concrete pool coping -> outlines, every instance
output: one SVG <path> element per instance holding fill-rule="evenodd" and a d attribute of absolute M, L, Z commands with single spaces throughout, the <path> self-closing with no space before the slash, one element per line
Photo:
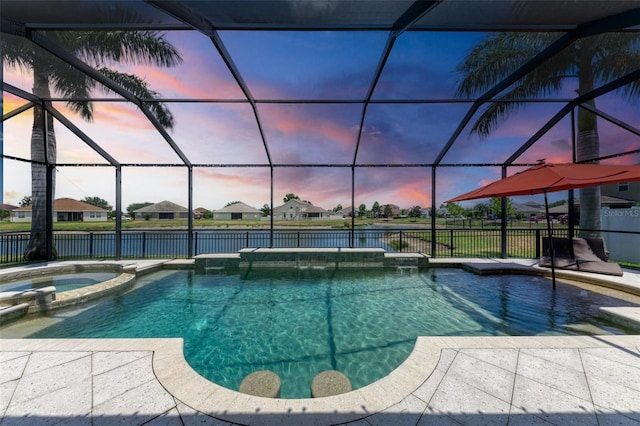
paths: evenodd
<path fill-rule="evenodd" d="M 37 418 L 90 418 L 95 424 L 123 419 L 128 422 L 187 423 L 191 421 L 230 424 L 337 424 L 354 422 L 361 425 L 398 423 L 419 424 L 435 422 L 439 424 L 547 422 L 558 424 L 615 421 L 640 422 L 640 335 L 613 336 L 465 337 L 419 337 L 411 355 L 395 370 L 381 380 L 346 394 L 316 399 L 269 399 L 246 395 L 224 388 L 201 377 L 185 361 L 180 339 L 0 339 L 0 364 L 3 378 L 0 382 L 0 409 L 3 423 L 29 423 Z M 531 260 L 432 259 L 431 266 L 452 266 L 467 263 L 501 264 L 502 268 L 520 267 L 535 268 Z M 624 277 L 605 277 L 613 283 L 640 289 L 640 272 L 626 271 Z M 140 375 L 147 374 L 142 385 L 130 369 L 138 360 L 148 360 Z M 81 361 L 89 364 L 87 378 L 66 384 L 67 376 L 77 377 Z M 188 266 L 189 261 L 167 261 L 140 262 L 140 268 L 153 269 L 172 262 Z M 64 398 L 54 396 L 75 391 L 78 395 L 90 392 L 89 398 Z M 116 358 L 130 359 L 122 365 L 111 365 Z M 37 375 L 55 371 L 39 383 Z M 97 380 L 111 373 L 110 380 Z M 100 359 L 110 366 L 100 368 Z M 144 388 L 145 394 L 135 393 Z"/>
<path fill-rule="evenodd" d="M 601 424 L 608 423 L 635 424 L 640 421 L 640 336 L 541 336 L 537 337 L 419 337 L 411 355 L 401 366 L 379 381 L 346 394 L 314 399 L 269 399 L 242 394 L 216 385 L 195 373 L 184 360 L 181 339 L 9 339 L 1 340 L 0 363 L 3 371 L 0 396 L 3 424 L 34 424 L 83 419 L 94 424 L 126 423 L 131 424 L 263 424 L 276 425 L 299 424 L 331 425 L 336 424 L 502 424 Z"/>

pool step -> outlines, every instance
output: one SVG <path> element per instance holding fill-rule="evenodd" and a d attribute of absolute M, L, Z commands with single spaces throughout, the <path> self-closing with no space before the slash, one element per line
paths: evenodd
<path fill-rule="evenodd" d="M 599 307 L 599 316 L 616 324 L 635 330 L 640 330 L 640 307 Z"/>
<path fill-rule="evenodd" d="M 14 305 L 4 305 L 0 306 L 0 324 L 1 324 L 15 318 L 25 315 L 28 311 L 30 304 L 25 302 L 26 303 L 21 303 Z"/>
<path fill-rule="evenodd" d="M 37 312 L 49 309 L 52 303 L 55 299 L 56 288 L 53 286 L 42 287 L 44 288 L 10 291 L 0 292 L 0 305 L 10 309 L 13 307 L 27 305 L 26 312 Z M 20 310 L 16 308 L 9 313 L 18 311 Z"/>
<path fill-rule="evenodd" d="M 213 275 L 224 274 L 225 272 L 225 267 L 223 266 L 208 266 L 203 269 L 205 275 Z"/>
<path fill-rule="evenodd" d="M 409 275 L 416 274 L 420 271 L 417 265 L 415 266 L 396 266 L 397 271 L 402 275 Z"/>

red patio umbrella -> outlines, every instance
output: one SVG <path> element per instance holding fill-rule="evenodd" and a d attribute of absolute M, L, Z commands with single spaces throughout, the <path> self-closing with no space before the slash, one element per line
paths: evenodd
<path fill-rule="evenodd" d="M 554 251 L 553 247 L 551 226 L 549 220 L 547 192 L 567 190 L 613 183 L 636 181 L 640 180 L 640 165 L 623 166 L 619 165 L 581 164 L 566 163 L 560 164 L 547 164 L 543 163 L 477 189 L 448 200 L 446 203 L 467 200 L 495 197 L 503 197 L 544 193 L 548 232 L 549 236 L 553 286 L 555 287 Z"/>

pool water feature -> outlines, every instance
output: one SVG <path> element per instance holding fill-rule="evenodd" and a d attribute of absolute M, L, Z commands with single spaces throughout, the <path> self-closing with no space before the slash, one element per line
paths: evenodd
<path fill-rule="evenodd" d="M 256 270 L 240 275 L 198 275 L 190 271 L 161 271 L 140 278 L 132 290 L 77 309 L 52 313 L 44 317 L 13 324 L 0 329 L 0 337 L 67 338 L 183 337 L 185 341 L 185 358 L 196 371 L 213 382 L 235 390 L 246 375 L 258 370 L 273 370 L 282 380 L 281 397 L 286 398 L 310 397 L 310 384 L 315 376 L 325 370 L 337 369 L 347 376 L 355 389 L 382 378 L 402 363 L 412 350 L 418 335 L 513 335 L 580 334 L 590 328 L 605 333 L 623 333 L 627 331 L 597 319 L 598 306 L 638 306 L 631 299 L 625 300 L 561 283 L 554 293 L 548 279 L 525 276 L 478 276 L 459 269 L 431 269 L 408 273 L 404 271 L 303 268 Z"/>
<path fill-rule="evenodd" d="M 120 273 L 112 272 L 78 272 L 76 273 L 60 274 L 50 275 L 34 276 L 13 281 L 4 282 L 0 276 L 0 292 L 5 291 L 17 291 L 31 289 L 37 289 L 55 285 L 57 293 L 76 289 L 100 283 L 114 278 Z"/>

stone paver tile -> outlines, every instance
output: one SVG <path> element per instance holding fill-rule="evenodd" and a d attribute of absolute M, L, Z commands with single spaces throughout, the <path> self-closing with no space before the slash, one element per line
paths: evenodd
<path fill-rule="evenodd" d="M 458 353 L 458 350 L 447 349 L 443 349 L 438 363 L 428 379 L 413 392 L 414 395 L 426 402 L 429 402 L 443 378 L 453 362 Z"/>
<path fill-rule="evenodd" d="M 356 421 L 345 423 L 345 425 L 352 426 L 371 426 L 371 424 L 365 419 L 361 419 Z"/>
<path fill-rule="evenodd" d="M 425 412 L 418 422 L 416 426 L 458 426 L 462 424 L 447 415 L 443 414 L 436 414 L 429 412 L 430 413 Z"/>
<path fill-rule="evenodd" d="M 13 396 L 11 405 L 16 404 L 55 392 L 56 390 L 66 388 L 72 388 L 79 383 L 90 383 L 91 369 L 90 357 L 84 357 L 61 365 L 56 365 L 29 375 L 25 375 L 20 379 Z M 91 395 L 91 387 L 86 391 Z"/>
<path fill-rule="evenodd" d="M 591 399 L 586 377 L 584 371 L 571 368 L 551 362 L 546 359 L 535 356 L 536 351 L 530 352 L 523 352 L 520 355 L 518 363 L 518 374 L 579 398 L 590 401 Z"/>
<path fill-rule="evenodd" d="M 67 418 L 54 425 L 56 426 L 92 426 L 92 422 L 90 414 L 83 416 L 76 416 L 69 418 Z"/>
<path fill-rule="evenodd" d="M 583 360 L 584 368 L 588 378 L 595 377 L 619 385 L 627 387 L 636 391 L 640 391 L 640 358 L 636 358 L 636 362 L 633 366 L 621 363 L 593 355 L 592 351 L 585 351 L 583 354 Z"/>
<path fill-rule="evenodd" d="M 427 409 L 429 414 L 446 415 L 463 424 L 505 425 L 507 421 L 509 410 L 509 404 L 504 401 L 473 386 L 466 382 L 458 375 L 447 374 L 431 400 Z"/>
<path fill-rule="evenodd" d="M 415 396 L 428 403 L 431 399 L 439 386 L 447 371 L 443 370 L 435 369 L 428 379 L 417 389 L 412 393 Z"/>
<path fill-rule="evenodd" d="M 441 351 L 440 358 L 437 365 L 436 364 L 436 369 L 445 371 L 449 369 L 450 365 L 458 354 L 458 350 L 452 349 L 442 349 Z"/>
<path fill-rule="evenodd" d="M 638 348 L 627 347 L 623 348 L 584 348 L 580 350 L 581 354 L 603 359 L 612 362 L 616 362 L 630 366 L 630 367 L 639 368 L 640 351 Z"/>
<path fill-rule="evenodd" d="M 93 415 L 94 426 L 122 423 L 129 424 L 140 424 L 146 422 L 175 407 L 175 401 L 157 381 L 153 380 L 110 399 L 99 405 L 94 404 Z"/>
<path fill-rule="evenodd" d="M 14 421 L 18 424 L 34 425 L 39 424 L 54 424 L 64 420 L 70 421 L 72 420 L 78 424 L 90 424 L 91 402 L 91 385 L 89 376 L 81 381 L 77 381 L 68 386 L 52 390 L 44 394 L 40 394 L 35 397 L 17 402 L 12 401 L 5 414 L 2 425 L 10 424 Z"/>
<path fill-rule="evenodd" d="M 594 406 L 590 401 L 586 401 L 533 380 L 518 375 L 516 378 L 512 405 L 530 414 L 533 414 L 552 423 L 560 425 L 597 425 Z"/>
<path fill-rule="evenodd" d="M 640 420 L 634 419 L 628 416 L 628 413 L 620 413 L 614 410 L 606 409 L 601 408 L 596 406 L 596 413 L 598 420 L 600 426 L 636 426 L 640 425 Z"/>
<path fill-rule="evenodd" d="M 286 411 L 287 399 L 251 398 L 247 399 L 246 395 L 240 394 L 228 407 L 228 412 L 235 423 L 252 425 L 257 424 L 265 426 L 280 426 L 290 424 L 305 424 L 309 422 L 302 421 L 299 415 L 288 413 Z M 320 424 L 327 424 L 327 419 L 338 418 L 332 423 L 343 423 L 345 409 L 339 406 L 346 400 L 340 400 L 334 406 L 336 411 L 329 414 L 320 411 L 311 413 L 314 421 L 322 422 Z M 351 407 L 355 405 L 347 402 L 346 406 Z"/>
<path fill-rule="evenodd" d="M 426 407 L 426 403 L 422 400 L 412 395 L 408 395 L 405 399 L 381 412 L 368 417 L 366 419 L 368 423 L 374 426 L 381 426 L 393 424 L 395 426 L 404 426 L 402 425 L 412 426 L 416 425 Z"/>
<path fill-rule="evenodd" d="M 0 363 L 0 383 L 3 383 L 15 380 L 22 377 L 25 368 L 29 358 L 28 353 L 27 355 L 19 357 L 12 358 L 7 360 Z"/>
<path fill-rule="evenodd" d="M 113 369 L 111 369 L 101 374 L 94 376 L 93 386 L 94 398 L 94 405 L 99 405 L 108 400 L 117 397 L 130 390 L 138 387 L 145 383 L 156 380 L 153 373 L 151 355 L 147 355 L 134 361 Z"/>
<path fill-rule="evenodd" d="M 147 423 L 144 424 L 147 426 L 183 426 L 183 424 L 178 411 L 176 408 L 174 408 L 153 419 Z"/>
<path fill-rule="evenodd" d="M 132 362 L 140 358 L 151 355 L 151 352 L 141 351 L 134 351 L 130 352 L 97 352 L 93 353 L 93 374 L 98 375 Z"/>
<path fill-rule="evenodd" d="M 2 371 L 2 368 L 1 363 L 17 358 L 27 356 L 31 353 L 30 352 L 18 351 L 13 351 L 1 352 L 0 350 L 0 371 Z"/>
<path fill-rule="evenodd" d="M 625 386 L 606 380 L 590 376 L 588 380 L 594 404 L 597 408 L 604 409 L 613 410 L 623 414 L 640 422 L 640 391 L 636 391 Z"/>
<path fill-rule="evenodd" d="M 0 421 L 6 410 L 11 400 L 15 390 L 18 384 L 18 379 L 13 381 L 0 384 Z"/>
<path fill-rule="evenodd" d="M 29 358 L 23 375 L 25 376 L 37 373 L 50 368 L 66 364 L 82 358 L 88 357 L 92 354 L 89 352 L 33 352 Z"/>
<path fill-rule="evenodd" d="M 229 426 L 232 424 L 212 417 L 200 412 L 185 404 L 179 401 L 176 401 L 176 407 L 178 411 L 183 422 L 184 426 Z"/>
<path fill-rule="evenodd" d="M 518 349 L 498 349 L 494 348 L 492 349 L 461 349 L 460 352 L 464 354 L 480 360 L 492 365 L 506 370 L 515 373 L 518 360 Z"/>
<path fill-rule="evenodd" d="M 533 414 L 527 412 L 521 409 L 512 406 L 511 411 L 509 417 L 509 426 L 551 426 L 551 423 Z"/>
<path fill-rule="evenodd" d="M 446 376 L 455 375 L 468 384 L 481 390 L 506 402 L 510 402 L 511 399 L 515 374 L 509 371 L 472 357 L 462 352 L 460 352 L 452 364 Z"/>
<path fill-rule="evenodd" d="M 520 349 L 520 356 L 526 354 L 544 360 L 557 366 L 573 369 L 578 371 L 582 371 L 582 364 L 579 349 L 563 348 L 542 348 L 530 349 Z"/>

